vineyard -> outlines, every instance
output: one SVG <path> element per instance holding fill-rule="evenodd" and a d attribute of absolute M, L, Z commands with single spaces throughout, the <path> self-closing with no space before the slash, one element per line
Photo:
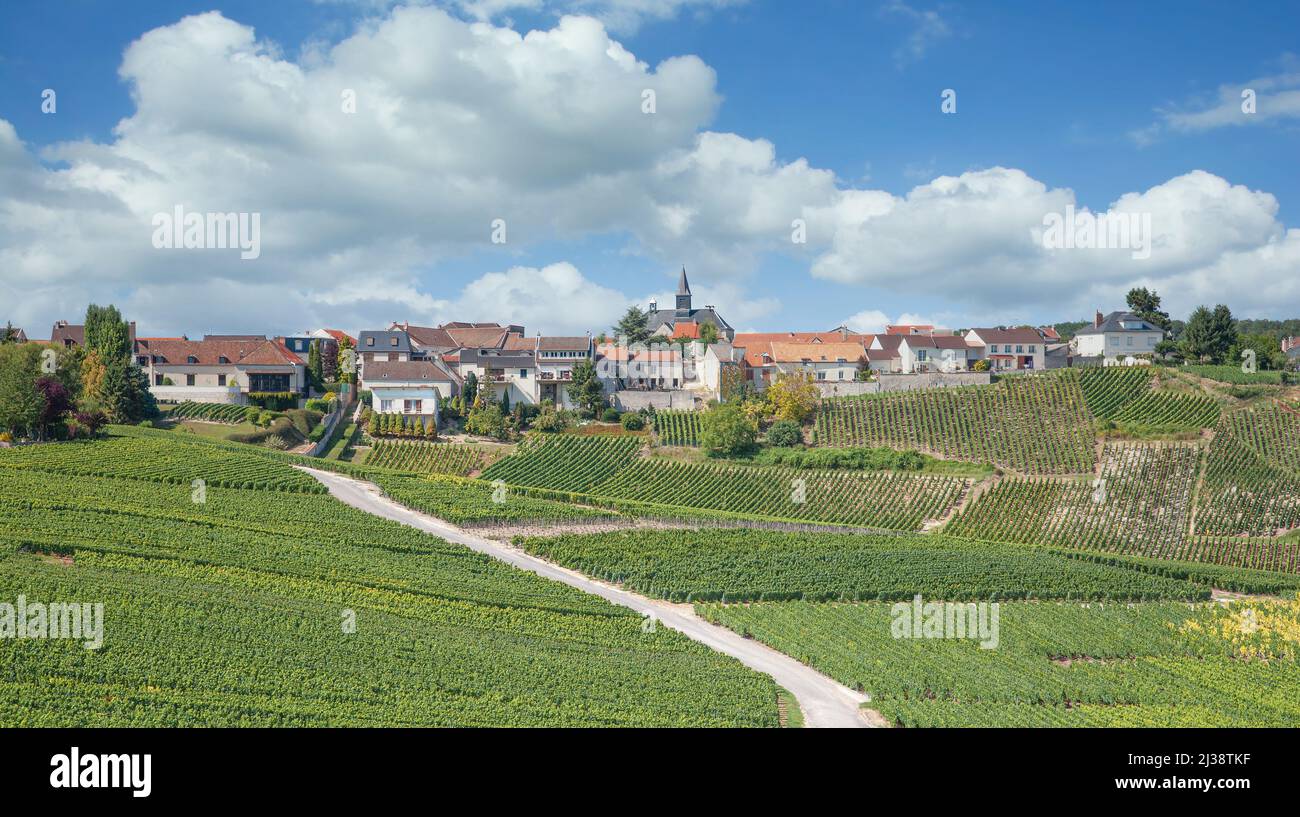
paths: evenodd
<path fill-rule="evenodd" d="M 919 530 L 927 520 L 939 519 L 958 503 L 969 481 L 951 476 L 909 474 L 884 471 L 821 471 L 638 459 L 607 480 L 589 490 L 595 495 L 666 505 L 706 509 L 779 518 L 898 530 Z"/>
<path fill-rule="evenodd" d="M 1281 385 L 1285 383 L 1284 378 L 1286 373 L 1279 371 L 1263 371 L 1245 372 L 1240 365 L 1183 365 L 1176 370 L 1199 377 L 1233 385 Z"/>
<path fill-rule="evenodd" d="M 1148 392 L 1123 406 L 1111 419 L 1121 425 L 1176 429 L 1189 429 L 1212 428 L 1217 423 L 1220 413 L 1220 406 L 1208 396 L 1162 392 Z"/>
<path fill-rule="evenodd" d="M 1093 434 L 1089 412 L 1078 379 L 1068 374 L 1006 378 L 992 386 L 934 389 L 822 400 L 816 421 L 816 441 L 820 446 L 847 447 L 887 446 L 898 449 L 918 449 L 948 458 L 990 463 L 1030 474 L 1084 473 L 1093 470 Z"/>
<path fill-rule="evenodd" d="M 196 479 L 209 487 L 246 488 L 305 493 L 325 493 L 325 488 L 308 475 L 285 467 L 267 457 L 228 448 L 180 443 L 164 438 L 114 438 L 101 441 L 84 441 L 0 449 L 0 472 L 11 469 L 22 469 L 69 475 L 120 477 L 151 482 L 185 485 L 188 490 Z"/>
<path fill-rule="evenodd" d="M 1196 479 L 1200 447 L 1193 444 L 1108 444 L 1104 448 L 1099 479 L 1004 479 L 955 518 L 944 531 L 955 536 L 1158 556 L 1166 556 L 1178 551 L 1187 541 L 1190 521 L 1191 495 Z"/>
<path fill-rule="evenodd" d="M 392 475 L 372 475 L 372 479 L 389 496 L 401 504 L 460 526 L 468 527 L 541 522 L 559 524 L 614 520 L 621 517 L 615 513 L 549 499 L 527 496 L 518 489 L 504 486 L 496 487 L 484 481 L 435 476 L 421 478 Z"/>
<path fill-rule="evenodd" d="M 914 594 L 947 599 L 1208 599 L 1209 589 L 1183 581 L 1113 565 L 1079 560 L 1043 549 L 1003 544 L 966 542 L 936 535 L 885 535 L 801 534 L 764 531 L 632 531 L 520 539 L 515 543 L 530 552 L 605 581 L 622 584 L 638 592 L 674 601 L 721 601 L 727 603 L 797 599 L 815 601 L 911 599 Z"/>
<path fill-rule="evenodd" d="M 1300 527 L 1300 475 L 1272 463 L 1251 447 L 1268 438 L 1255 437 L 1248 418 L 1240 425 L 1232 415 L 1225 415 L 1216 430 L 1207 455 L 1207 461 L 1198 498 L 1196 529 L 1198 533 L 1214 536 L 1272 536 L 1278 532 Z M 1272 450 L 1272 459 L 1288 462 L 1293 460 L 1296 441 L 1282 442 Z"/>
<path fill-rule="evenodd" d="M 498 454 L 482 447 L 449 443 L 434 443 L 415 441 L 394 441 L 381 439 L 376 441 L 365 460 L 368 466 L 400 471 L 457 476 L 467 476 L 488 466 L 498 458 Z"/>
<path fill-rule="evenodd" d="M 681 411 L 660 411 L 655 414 L 654 428 L 656 437 L 660 445 L 671 446 L 698 446 L 700 429 L 699 412 L 683 410 Z"/>
<path fill-rule="evenodd" d="M 1088 409 L 1097 419 L 1112 419 L 1124 406 L 1150 390 L 1152 383 L 1152 373 L 1149 367 L 1110 366 L 1106 367 L 1085 368 L 1078 370 L 1079 381 Z"/>
<path fill-rule="evenodd" d="M 644 632 L 641 615 L 397 524 L 357 511 L 321 494 L 214 487 L 197 503 L 188 484 L 89 475 L 124 471 L 122 442 L 131 444 L 137 466 L 162 455 L 137 439 L 39 447 L 46 450 L 75 450 L 81 467 L 54 480 L 36 468 L 0 467 L 0 598 L 40 601 L 92 601 L 104 604 L 104 647 L 86 650 L 80 640 L 0 639 L 0 723 L 9 726 L 350 726 L 776 726 L 778 693 L 772 681 L 666 628 Z M 253 457 L 239 466 L 265 465 L 272 481 L 290 483 L 303 475 L 268 458 Z M 49 458 L 49 454 L 6 450 L 0 460 Z M 179 445 L 192 458 L 206 447 Z"/>
<path fill-rule="evenodd" d="M 215 403 L 206 403 L 186 401 L 175 406 L 168 414 L 171 419 L 191 419 L 234 424 L 241 422 L 244 418 L 247 407 L 235 404 Z"/>
<path fill-rule="evenodd" d="M 789 602 L 747 605 L 696 605 L 699 614 L 806 662 L 842 682 L 871 696 L 871 707 L 899 726 L 1300 726 L 1300 669 L 1294 659 L 1240 660 L 1237 644 L 1215 636 L 1224 617 L 1241 614 L 1232 608 L 1181 603 L 1093 604 L 1014 602 L 1000 604 L 998 649 L 983 649 L 972 639 L 893 637 L 894 609 L 889 603 L 827 604 Z"/>
<path fill-rule="evenodd" d="M 586 493 L 637 458 L 644 441 L 638 436 L 604 435 L 589 436 L 573 435 L 538 435 L 524 441 L 514 455 L 499 460 L 481 474 L 481 478 L 487 480 L 502 480 L 508 484 Z"/>
<path fill-rule="evenodd" d="M 1300 409 L 1283 403 L 1274 403 L 1265 407 L 1258 407 L 1225 414 L 1223 433 L 1229 434 L 1237 441 L 1269 464 L 1300 475 Z"/>

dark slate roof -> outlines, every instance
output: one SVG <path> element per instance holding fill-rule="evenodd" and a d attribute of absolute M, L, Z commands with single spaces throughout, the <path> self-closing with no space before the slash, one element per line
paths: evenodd
<path fill-rule="evenodd" d="M 1116 311 L 1107 315 L 1098 327 L 1087 327 L 1076 332 L 1075 336 L 1107 333 L 1136 331 L 1162 331 L 1159 327 L 1130 312 Z M 1142 324 L 1140 328 L 1126 328 L 1121 324 L 1126 322 Z"/>
<path fill-rule="evenodd" d="M 530 351 L 509 351 L 502 353 L 498 350 L 492 349 L 487 350 L 490 354 L 482 354 L 479 348 L 468 348 L 462 350 L 459 355 L 461 365 L 475 365 L 487 368 L 533 368 L 536 363 L 534 353 Z"/>
<path fill-rule="evenodd" d="M 409 339 L 405 331 L 381 331 L 368 330 L 360 332 L 357 349 L 358 353 L 373 352 L 404 352 L 409 353 L 411 349 Z M 396 343 L 391 342 L 396 338 Z"/>
<path fill-rule="evenodd" d="M 379 384 L 385 381 L 451 381 L 452 377 L 430 361 L 373 361 L 365 364 L 363 378 L 364 384 Z"/>
<path fill-rule="evenodd" d="M 715 310 L 707 308 L 691 309 L 688 316 L 679 317 L 675 309 L 661 309 L 648 313 L 647 328 L 652 334 L 663 325 L 674 325 L 679 322 L 683 322 L 712 323 L 720 330 L 728 330 L 732 328 Z"/>

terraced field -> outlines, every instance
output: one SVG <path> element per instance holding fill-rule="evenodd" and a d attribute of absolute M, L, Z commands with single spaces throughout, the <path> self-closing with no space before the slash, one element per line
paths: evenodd
<path fill-rule="evenodd" d="M 1138 444 L 1108 443 L 1104 448 L 1099 477 L 1069 480 L 1049 479 L 1004 479 L 960 514 L 944 530 L 953 536 L 1159 556 L 1179 552 L 1189 537 L 1192 494 L 1196 480 L 1200 449 L 1196 444 L 1162 443 Z"/>
<path fill-rule="evenodd" d="M 478 446 L 439 442 L 407 441 L 394 441 L 381 439 L 375 441 L 366 459 L 366 466 L 402 471 L 465 477 L 488 466 L 499 458 L 499 454 Z"/>
<path fill-rule="evenodd" d="M 213 403 L 205 403 L 186 401 L 175 406 L 167 415 L 172 419 L 194 419 L 236 424 L 243 420 L 247 407 L 235 404 Z"/>
<path fill-rule="evenodd" d="M 1277 621 L 1280 628 L 1300 617 L 1300 603 L 1249 602 L 1231 606 L 1154 603 L 1134 605 L 1012 602 L 999 605 L 997 648 L 984 650 L 974 638 L 896 638 L 894 605 L 881 603 L 835 604 L 787 602 L 744 605 L 697 604 L 699 614 L 776 648 L 871 696 L 871 706 L 895 724 L 908 726 L 1300 726 L 1300 671 L 1293 642 L 1276 642 L 1259 635 L 1225 639 L 1219 634 L 1238 631 L 1249 607 L 1255 620 Z"/>
<path fill-rule="evenodd" d="M 1249 416 L 1243 422 L 1228 414 L 1218 425 L 1208 451 L 1204 473 L 1198 497 L 1196 532 L 1211 536 L 1267 536 L 1300 527 L 1300 476 L 1281 465 L 1295 460 L 1294 448 L 1300 445 L 1300 440 L 1278 440 L 1278 445 L 1271 448 L 1262 445 L 1259 452 L 1251 446 L 1260 446 L 1262 438 L 1254 436 Z"/>
<path fill-rule="evenodd" d="M 516 454 L 498 461 L 482 473 L 483 480 L 502 480 L 507 484 L 585 493 L 613 475 L 638 457 L 643 442 L 639 436 L 597 435 L 589 436 L 557 434 L 533 437 L 521 444 Z"/>
<path fill-rule="evenodd" d="M 1094 467 L 1092 418 L 1077 376 L 1072 372 L 1032 376 L 1010 377 L 990 386 L 922 390 L 823 400 L 816 419 L 816 441 L 821 446 L 914 448 L 954 459 L 986 462 L 1030 474 L 1087 473 Z"/>
<path fill-rule="evenodd" d="M 655 435 L 660 445 L 673 446 L 698 446 L 700 429 L 699 411 L 660 411 L 655 414 Z"/>
<path fill-rule="evenodd" d="M 140 469 L 163 453 L 146 438 L 0 451 L 0 598 L 104 603 L 104 647 L 94 651 L 73 640 L 0 639 L 0 723 L 10 726 L 140 726 L 625 725 L 776 726 L 776 689 L 772 681 L 665 628 L 643 632 L 640 615 L 402 526 L 370 516 L 309 491 L 209 487 L 203 502 L 195 502 L 188 484 L 141 478 Z M 257 458 L 274 484 L 295 485 L 301 474 L 268 458 Z M 69 451 L 80 466 L 53 479 L 35 463 L 62 465 Z M 203 468 L 202 446 L 172 443 Z M 170 462 L 165 475 L 189 477 Z"/>
<path fill-rule="evenodd" d="M 1220 416 L 1220 406 L 1208 396 L 1161 392 L 1148 392 L 1126 404 L 1111 418 L 1121 425 L 1190 430 L 1214 427 Z"/>
<path fill-rule="evenodd" d="M 1079 369 L 1078 376 L 1085 401 L 1091 413 L 1099 419 L 1111 419 L 1128 404 L 1150 390 L 1153 382 L 1153 373 L 1150 367 L 1140 367 L 1113 366 Z"/>
<path fill-rule="evenodd" d="M 837 601 L 871 599 L 911 599 L 914 594 L 943 599 L 1208 599 L 1208 587 L 1115 565 L 1076 559 L 1040 548 L 964 541 L 936 535 L 887 535 L 801 534 L 764 531 L 635 531 L 522 539 L 515 543 L 530 552 L 592 576 L 625 586 L 644 594 L 675 601 L 709 601 L 737 602 L 790 600 Z"/>
<path fill-rule="evenodd" d="M 768 517 L 900 530 L 920 530 L 927 520 L 938 520 L 957 504 L 970 481 L 956 477 L 880 471 L 822 471 L 639 459 L 589 491 L 593 494 L 643 502 L 757 515 Z"/>

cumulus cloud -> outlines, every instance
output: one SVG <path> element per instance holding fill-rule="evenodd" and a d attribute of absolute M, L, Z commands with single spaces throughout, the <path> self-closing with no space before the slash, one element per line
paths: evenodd
<path fill-rule="evenodd" d="M 596 271 L 525 257 L 540 246 L 555 260 L 555 246 L 596 236 L 627 238 L 625 250 L 665 265 L 689 264 L 699 303 L 713 302 L 740 329 L 778 316 L 780 303 L 768 292 L 754 297 L 745 281 L 763 258 L 778 253 L 823 279 L 898 293 L 951 324 L 1041 319 L 1041 313 L 1117 305 L 1130 285 L 1155 286 L 1179 314 L 1203 300 L 1229 300 L 1240 313 L 1300 308 L 1293 286 L 1298 234 L 1279 223 L 1275 198 L 1198 170 L 1116 198 L 1108 212 L 1150 214 L 1154 236 L 1148 260 L 1115 250 L 1046 250 L 1041 241 L 1044 215 L 1082 207 L 1069 188 L 1053 188 L 1017 169 L 997 167 L 930 179 L 903 195 L 851 186 L 803 159 L 779 160 L 775 144 L 708 128 L 720 102 L 713 70 L 697 57 L 673 57 L 651 67 L 624 48 L 597 18 L 566 16 L 549 29 L 527 32 L 458 18 L 436 7 L 399 7 L 365 21 L 352 36 L 293 61 L 250 28 L 213 11 L 147 32 L 126 49 L 119 70 L 135 105 L 108 140 L 61 143 L 34 152 L 0 119 L 0 297 L 16 324 L 31 327 L 80 313 L 87 301 L 117 300 L 152 334 L 196 329 L 274 331 L 285 319 L 353 328 L 401 318 L 507 320 L 552 333 L 605 328 L 627 303 L 647 301 L 658 282 L 595 282 Z M 260 212 L 262 251 L 257 261 L 239 261 L 238 251 L 153 249 L 151 217 L 179 205 L 192 212 Z M 436 277 L 440 262 L 486 250 L 511 258 L 460 293 L 449 293 Z M 496 218 L 506 225 L 505 247 L 490 243 Z M 655 113 L 643 113 L 645 90 L 654 91 Z"/>

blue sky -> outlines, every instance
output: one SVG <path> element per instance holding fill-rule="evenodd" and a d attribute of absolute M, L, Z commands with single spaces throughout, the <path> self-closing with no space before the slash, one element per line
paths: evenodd
<path fill-rule="evenodd" d="M 742 329 L 822 329 L 855 317 L 860 326 L 909 315 L 947 325 L 1066 320 L 1108 307 L 1134 282 L 1158 286 L 1176 313 L 1208 299 L 1226 302 L 1242 315 L 1300 316 L 1298 275 L 1300 203 L 1300 58 L 1295 53 L 1300 12 L 1294 3 L 1079 4 L 870 2 L 522 0 L 489 17 L 473 2 L 441 4 L 456 21 L 479 18 L 517 32 L 554 29 L 561 13 L 595 15 L 611 39 L 654 74 L 665 60 L 694 54 L 703 70 L 680 82 L 699 106 L 660 141 L 623 150 L 638 124 L 611 127 L 603 182 L 593 195 L 580 165 L 538 180 L 567 137 L 545 112 L 503 111 L 504 130 L 539 115 L 553 143 L 496 146 L 523 156 L 519 171 L 462 172 L 443 166 L 427 182 L 436 190 L 453 178 L 478 190 L 500 187 L 499 199 L 483 202 L 482 216 L 511 211 L 510 195 L 537 199 L 531 214 L 507 219 L 518 238 L 498 247 L 447 226 L 456 216 L 435 206 L 407 226 L 375 225 L 385 242 L 347 241 L 319 222 L 272 243 L 256 276 L 227 257 L 137 259 L 106 239 L 67 186 L 120 198 L 123 210 L 147 211 L 146 201 L 186 201 L 204 210 L 204 173 L 166 175 L 168 132 L 211 141 L 185 155 L 257 154 L 272 131 L 227 114 L 224 127 L 168 115 L 164 106 L 185 92 L 165 76 L 149 91 L 149 73 L 193 72 L 194 99 L 213 94 L 211 63 L 178 64 L 142 57 L 129 78 L 120 72 L 128 48 L 150 30 L 177 31 L 182 18 L 219 9 L 224 38 L 238 26 L 254 30 L 257 45 L 219 47 L 221 60 L 252 52 L 308 71 L 347 62 L 332 50 L 375 25 L 416 26 L 382 4 L 338 2 L 93 3 L 52 1 L 9 5 L 0 38 L 0 113 L 23 148 L 9 157 L 22 175 L 0 216 L 1 292 L 18 296 L 11 314 L 38 337 L 55 317 L 74 316 L 87 300 L 112 297 L 135 309 L 149 333 L 302 329 L 264 324 L 285 312 L 264 305 L 277 297 L 306 313 L 301 322 L 357 325 L 395 319 L 521 320 L 549 332 L 604 328 L 616 307 L 670 289 L 683 262 L 696 286 Z M 1018 242 L 1041 209 L 1064 202 L 1102 212 L 1128 193 L 1153 216 L 1170 250 L 1147 267 L 1114 258 L 1040 257 Z M 692 170 L 678 190 L 669 171 L 641 177 L 649 166 L 712 164 L 690 140 L 702 132 L 737 136 L 709 156 L 770 142 L 773 162 L 721 178 Z M 305 181 L 271 170 L 243 178 L 241 197 L 273 226 L 280 191 Z M 386 175 L 417 179 L 425 170 L 417 156 L 391 158 L 380 144 L 374 177 L 355 167 L 345 175 L 382 197 Z M 410 76 L 381 78 L 402 105 L 437 106 L 447 86 L 422 82 L 418 63 Z M 782 209 L 826 217 L 806 246 L 781 241 Z M 543 53 L 526 73 L 550 80 L 527 94 L 561 93 L 574 68 Z M 548 302 L 521 280 L 573 281 L 579 291 L 601 290 L 599 299 Z M 61 242 L 12 213 L 34 206 L 80 226 Z M 399 108 L 381 126 L 428 132 L 432 152 L 444 130 Z M 928 184 L 995 168 L 1016 171 L 1014 178 L 978 176 L 934 199 Z M 357 215 L 345 183 L 321 193 L 321 211 Z M 1237 121 L 1225 99 L 1258 85 L 1259 113 Z M 893 201 L 866 221 L 849 200 L 859 194 Z M 115 174 L 126 156 L 151 167 L 123 184 Z M 114 127 L 132 118 L 152 136 L 135 144 Z M 755 183 L 754 193 L 724 202 L 710 200 L 716 191 Z M 390 44 L 369 59 L 419 63 Z M 655 85 L 666 116 L 679 91 L 668 82 Z M 940 91 L 957 91 L 957 113 L 940 113 Z M 44 88 L 57 89 L 57 114 L 40 112 Z M 760 215 L 733 221 L 725 214 L 748 201 Z M 604 150 L 586 134 L 573 134 L 574 150 Z M 217 90 L 234 95 L 258 90 L 234 79 Z M 376 297 L 384 282 L 401 282 L 405 294 Z M 487 76 L 484 87 L 496 91 L 518 77 Z M 678 233 L 666 212 L 695 213 Z M 137 99 L 157 99 L 162 113 L 137 107 Z M 508 90 L 484 109 L 513 105 Z M 461 314 L 495 305 L 511 314 Z M 621 212 L 620 202 L 640 198 L 646 205 Z M 568 303 L 584 305 L 591 317 L 572 315 Z M 202 284 L 188 289 L 176 280 L 191 275 Z M 160 174 L 169 191 L 152 197 Z"/>

